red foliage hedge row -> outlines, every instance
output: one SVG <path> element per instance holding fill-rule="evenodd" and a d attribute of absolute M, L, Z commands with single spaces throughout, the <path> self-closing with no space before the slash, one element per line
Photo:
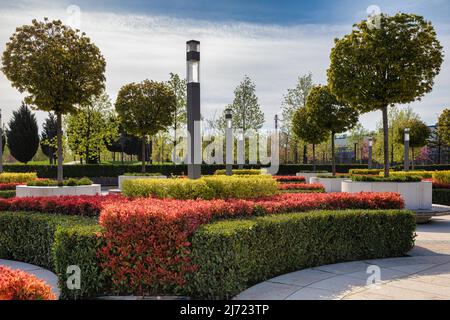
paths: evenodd
<path fill-rule="evenodd" d="M 62 214 L 67 215 L 88 216 L 92 217 L 99 216 L 103 204 L 113 201 L 127 201 L 126 198 L 116 195 L 109 195 L 107 196 L 69 196 L 47 197 L 34 197 L 20 198 L 0 199 L 0 211 L 33 211 L 45 213 Z"/>
<path fill-rule="evenodd" d="M 0 191 L 7 190 L 15 190 L 16 188 L 16 186 L 21 185 L 21 184 L 22 183 L 0 183 Z M 22 184 L 23 185 L 23 182 Z"/>
<path fill-rule="evenodd" d="M 199 200 L 181 200 L 144 198 L 131 201 L 105 204 L 100 216 L 100 223 L 104 229 L 105 246 L 98 252 L 105 272 L 111 276 L 114 291 L 121 293 L 155 294 L 181 292 L 187 276 L 197 268 L 190 262 L 190 248 L 189 237 L 202 225 L 208 223 L 214 219 L 287 212 L 296 212 L 320 209 L 399 209 L 405 206 L 399 194 L 389 193 L 371 193 L 349 194 L 341 193 L 339 194 L 283 194 L 268 198 L 253 200 L 213 200 L 209 201 Z"/>
<path fill-rule="evenodd" d="M 281 183 L 290 182 L 305 182 L 305 177 L 301 176 L 273 176 L 274 179 Z"/>
<path fill-rule="evenodd" d="M 19 270 L 14 270 L 0 265 L 0 300 L 56 300 L 55 296 L 52 292 L 51 288 L 44 282 L 32 275 Z"/>
<path fill-rule="evenodd" d="M 315 184 L 297 183 L 284 183 L 279 185 L 279 189 L 282 190 L 316 190 L 323 191 L 325 190 L 323 185 L 321 184 Z"/>

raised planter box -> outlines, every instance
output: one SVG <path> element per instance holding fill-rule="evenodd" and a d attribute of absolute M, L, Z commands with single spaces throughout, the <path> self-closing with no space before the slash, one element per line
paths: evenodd
<path fill-rule="evenodd" d="M 342 181 L 342 192 L 354 193 L 363 192 L 395 192 L 400 194 L 405 202 L 406 209 L 415 210 L 428 210 L 432 208 L 432 182 L 357 182 L 349 180 Z"/>
<path fill-rule="evenodd" d="M 97 184 L 81 186 L 67 186 L 61 187 L 53 186 L 49 187 L 37 186 L 31 186 L 21 185 L 16 187 L 16 197 L 40 197 L 63 196 L 93 195 L 101 194 L 101 185 Z"/>
<path fill-rule="evenodd" d="M 325 189 L 325 192 L 328 193 L 341 192 L 342 183 L 344 180 L 348 180 L 348 178 L 325 178 L 311 177 L 309 181 L 311 185 L 312 184 L 318 183 L 323 185 Z"/>
<path fill-rule="evenodd" d="M 118 183 L 118 187 L 121 191 L 122 190 L 123 182 L 127 180 L 146 179 L 167 179 L 167 176 L 162 176 L 164 175 L 158 176 L 129 176 L 121 175 L 123 176 L 119 176 Z"/>
<path fill-rule="evenodd" d="M 303 176 L 305 179 L 305 183 L 309 184 L 310 182 L 310 178 L 315 177 L 317 177 L 319 175 L 332 176 L 332 173 L 326 173 L 308 172 L 300 172 L 295 175 L 299 176 Z"/>

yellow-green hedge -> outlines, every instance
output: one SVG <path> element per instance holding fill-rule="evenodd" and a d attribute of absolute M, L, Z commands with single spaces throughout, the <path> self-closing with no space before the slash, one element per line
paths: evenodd
<path fill-rule="evenodd" d="M 450 171 L 435 171 L 432 176 L 434 181 L 438 183 L 446 184 L 450 184 Z"/>
<path fill-rule="evenodd" d="M 0 173 L 0 183 L 26 183 L 34 180 L 37 179 L 37 175 L 35 172 L 23 173 L 17 173 L 3 172 L 5 173 Z"/>
<path fill-rule="evenodd" d="M 433 174 L 433 172 L 431 171 L 411 171 L 403 172 L 405 171 L 392 172 L 391 170 L 390 175 L 390 176 L 397 177 L 412 176 L 416 176 L 421 178 L 424 179 L 432 178 Z M 380 176 L 384 174 L 382 171 L 380 174 Z"/>
<path fill-rule="evenodd" d="M 350 169 L 349 172 L 349 174 L 362 175 L 377 175 L 382 173 L 383 171 L 383 169 Z"/>
<path fill-rule="evenodd" d="M 147 179 L 125 180 L 123 186 L 123 194 L 127 196 L 136 197 L 149 197 L 183 199 L 218 199 L 239 198 L 254 198 L 274 195 L 279 192 L 278 187 L 278 183 L 269 175 L 262 175 L 260 176 L 214 176 L 204 177 L 198 180 L 180 179 Z"/>

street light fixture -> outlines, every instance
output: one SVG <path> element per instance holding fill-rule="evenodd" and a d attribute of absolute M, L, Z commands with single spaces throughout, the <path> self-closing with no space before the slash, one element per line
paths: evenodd
<path fill-rule="evenodd" d="M 410 130 L 409 128 L 405 128 L 404 131 L 404 169 L 405 171 L 409 171 L 409 152 L 410 134 Z"/>
<path fill-rule="evenodd" d="M 373 142 L 373 138 L 371 137 L 369 137 L 368 142 L 369 147 L 368 154 L 368 168 L 371 169 L 372 169 L 372 156 Z"/>
<path fill-rule="evenodd" d="M 200 110 L 200 42 L 195 40 L 191 40 L 186 42 L 187 60 L 187 119 L 188 141 L 188 177 L 191 179 L 199 179 L 201 176 L 201 144 L 200 123 L 201 119 Z"/>
<path fill-rule="evenodd" d="M 239 169 L 243 169 L 244 168 L 245 160 L 245 142 L 244 131 L 245 130 L 241 129 L 238 136 L 238 161 Z"/>
<path fill-rule="evenodd" d="M 226 175 L 231 176 L 232 174 L 232 166 L 234 161 L 233 148 L 233 140 L 232 119 L 232 111 L 229 107 L 225 110 L 226 126 Z"/>

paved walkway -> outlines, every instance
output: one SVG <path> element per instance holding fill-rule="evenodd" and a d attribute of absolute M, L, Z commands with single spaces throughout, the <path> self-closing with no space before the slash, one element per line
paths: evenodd
<path fill-rule="evenodd" d="M 15 270 L 21 270 L 34 275 L 38 278 L 44 281 L 53 288 L 52 290 L 58 299 L 60 293 L 58 287 L 57 282 L 58 284 L 57 276 L 53 273 L 40 267 L 33 265 L 25 263 L 7 260 L 0 259 L 0 265 L 8 267 Z"/>
<path fill-rule="evenodd" d="M 410 252 L 408 257 L 372 260 L 360 261 L 323 266 L 304 270 L 280 276 L 264 282 L 250 288 L 238 295 L 235 299 L 242 300 L 314 300 L 318 299 L 335 300 L 371 300 L 450 299 L 450 216 L 434 217 L 429 224 L 418 226 L 416 244 L 415 248 Z"/>

